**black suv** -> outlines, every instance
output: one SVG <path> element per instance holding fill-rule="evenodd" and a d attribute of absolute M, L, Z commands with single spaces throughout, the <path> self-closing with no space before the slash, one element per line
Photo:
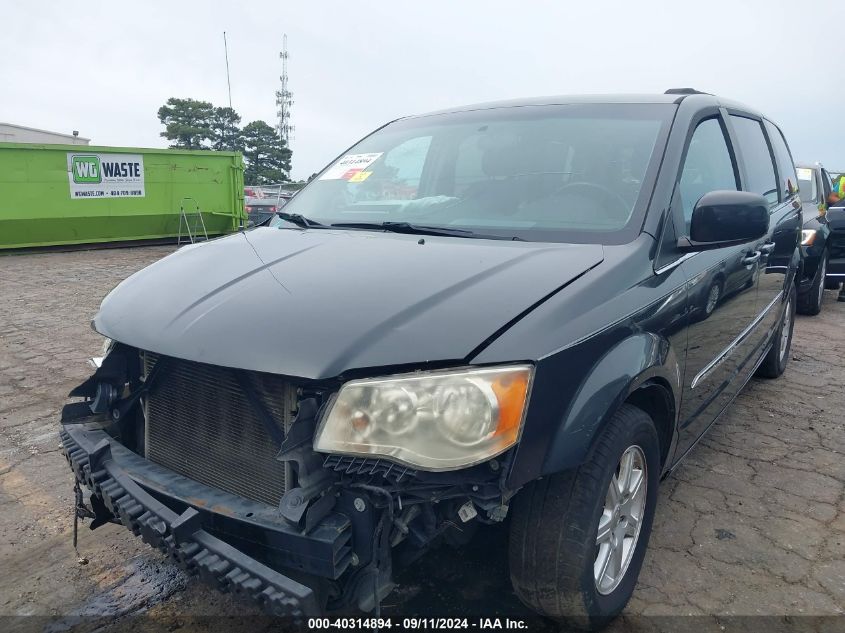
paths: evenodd
<path fill-rule="evenodd" d="M 90 507 L 78 492 L 78 515 L 122 523 L 184 567 L 221 588 L 250 595 L 272 613 L 299 616 L 355 606 L 370 611 L 393 589 L 393 571 L 436 543 L 465 539 L 474 524 L 508 522 L 510 570 L 515 592 L 538 613 L 596 627 L 622 610 L 634 589 L 649 539 L 660 480 L 672 471 L 753 375 L 779 377 L 789 357 L 801 260 L 801 210 L 792 158 L 781 132 L 771 121 L 747 107 L 689 89 L 656 96 L 556 97 L 473 106 L 392 121 L 349 149 L 292 199 L 271 225 L 183 249 L 126 279 L 105 298 L 91 326 L 112 341 L 98 371 L 70 394 L 86 398 L 63 409 L 63 446 L 78 481 L 90 490 Z M 266 327 L 243 329 L 245 317 L 258 314 Z"/>
<path fill-rule="evenodd" d="M 803 275 L 798 285 L 798 312 L 814 315 L 821 311 L 824 289 L 838 289 L 845 272 L 845 217 L 839 201 L 832 203 L 832 181 L 830 173 L 819 163 L 811 164 L 798 163 L 796 167 L 803 217 L 801 245 L 804 257 Z"/>

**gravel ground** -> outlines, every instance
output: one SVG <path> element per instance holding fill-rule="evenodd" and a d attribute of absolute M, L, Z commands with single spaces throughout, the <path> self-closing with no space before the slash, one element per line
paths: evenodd
<path fill-rule="evenodd" d="M 651 542 L 637 590 L 623 617 L 611 626 L 612 630 L 725 630 L 725 622 L 776 631 L 785 623 L 807 622 L 813 630 L 845 631 L 845 303 L 836 303 L 836 293 L 828 290 L 821 316 L 797 318 L 792 359 L 784 376 L 776 381 L 753 380 L 680 468 L 663 486 Z M 0 629 L 96 630 L 156 629 L 219 629 L 221 620 L 191 617 L 237 615 L 223 629 L 255 630 L 272 626 L 239 617 L 256 614 L 253 607 L 190 580 L 121 526 L 108 525 L 94 532 L 82 528 L 79 548 L 91 563 L 78 565 L 71 544 L 72 476 L 58 445 L 58 413 L 68 391 L 91 373 L 84 359 L 99 353 L 102 339 L 87 325 L 103 296 L 120 280 L 171 251 L 170 246 L 0 256 Z M 503 529 L 487 529 L 460 555 L 446 548 L 433 553 L 399 579 L 401 586 L 386 600 L 385 612 L 394 614 L 530 616 L 510 591 L 504 558 L 507 536 Z M 532 620 L 532 629 L 556 630 L 549 623 Z"/>

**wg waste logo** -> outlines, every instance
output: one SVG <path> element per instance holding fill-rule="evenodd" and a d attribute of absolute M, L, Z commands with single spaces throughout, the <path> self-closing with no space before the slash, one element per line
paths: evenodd
<path fill-rule="evenodd" d="M 73 156 L 72 161 L 72 166 L 73 182 L 78 184 L 81 183 L 101 183 L 100 168 L 100 159 L 96 156 Z"/>
<path fill-rule="evenodd" d="M 133 154 L 67 153 L 67 164 L 71 199 L 145 197 L 143 155 Z"/>

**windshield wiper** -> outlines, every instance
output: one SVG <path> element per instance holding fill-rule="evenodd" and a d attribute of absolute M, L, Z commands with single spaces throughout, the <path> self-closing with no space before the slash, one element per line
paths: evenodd
<path fill-rule="evenodd" d="M 466 229 L 420 225 L 407 222 L 385 221 L 387 222 L 366 222 L 332 223 L 331 227 L 346 228 L 371 229 L 383 230 L 394 233 L 460 237 L 483 239 L 517 240 L 521 238 L 515 237 L 477 233 Z"/>
<path fill-rule="evenodd" d="M 314 220 L 309 219 L 299 214 L 289 213 L 282 211 L 277 211 L 276 215 L 282 219 L 302 228 L 328 228 L 328 227 Z"/>

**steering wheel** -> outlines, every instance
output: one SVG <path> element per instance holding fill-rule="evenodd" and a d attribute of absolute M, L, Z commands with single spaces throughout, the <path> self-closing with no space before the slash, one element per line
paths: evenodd
<path fill-rule="evenodd" d="M 617 193 L 611 189 L 600 184 L 589 182 L 576 182 L 564 185 L 555 191 L 552 195 L 557 196 L 569 190 L 580 190 L 591 195 L 609 200 L 619 205 L 626 215 L 630 212 L 632 206 Z"/>

